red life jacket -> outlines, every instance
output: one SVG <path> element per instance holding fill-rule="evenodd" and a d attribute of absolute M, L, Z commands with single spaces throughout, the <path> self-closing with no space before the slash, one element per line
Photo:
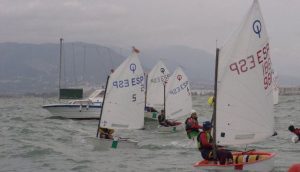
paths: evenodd
<path fill-rule="evenodd" d="M 203 131 L 201 132 L 200 133 L 197 138 L 198 143 L 197 146 L 199 150 L 204 149 L 212 149 L 211 144 L 213 141 L 213 139 L 210 133 L 208 132 Z"/>
<path fill-rule="evenodd" d="M 300 136 L 300 128 L 295 128 L 294 134 L 296 134 L 299 138 Z"/>
<path fill-rule="evenodd" d="M 198 123 L 198 121 L 191 117 L 190 117 L 186 119 L 185 124 L 185 128 L 187 132 L 196 131 L 200 131 L 198 130 L 202 128 Z"/>

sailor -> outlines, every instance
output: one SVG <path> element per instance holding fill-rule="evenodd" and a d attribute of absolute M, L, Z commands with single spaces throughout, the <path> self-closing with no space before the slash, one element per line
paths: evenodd
<path fill-rule="evenodd" d="M 203 159 L 210 161 L 214 160 L 213 155 L 213 138 L 211 135 L 211 133 L 212 125 L 210 121 L 205 121 L 203 124 L 203 131 L 201 132 L 200 133 L 197 138 L 198 144 L 198 148 L 202 155 Z M 217 155 L 217 159 L 221 165 L 234 163 L 233 162 L 233 157 L 231 152 L 223 149 L 220 146 L 216 151 Z"/>
<path fill-rule="evenodd" d="M 115 132 L 114 131 L 113 129 L 103 128 L 99 127 L 100 138 L 111 139 L 113 139 L 113 135 L 111 135 Z"/>
<path fill-rule="evenodd" d="M 288 130 L 298 136 L 298 137 L 300 141 L 300 128 L 296 128 L 292 125 L 290 125 L 288 129 Z"/>
<path fill-rule="evenodd" d="M 175 121 L 170 121 L 166 119 L 165 115 L 165 111 L 163 110 L 162 109 L 160 115 L 158 115 L 158 120 L 159 124 L 166 127 L 173 126 L 180 124 L 181 123 L 179 123 Z"/>
<path fill-rule="evenodd" d="M 188 138 L 191 139 L 198 136 L 200 132 L 199 129 L 203 129 L 201 128 L 203 127 L 198 124 L 197 115 L 197 114 L 195 110 L 191 110 L 191 115 L 190 117 L 186 119 L 185 124 L 185 128 Z"/>

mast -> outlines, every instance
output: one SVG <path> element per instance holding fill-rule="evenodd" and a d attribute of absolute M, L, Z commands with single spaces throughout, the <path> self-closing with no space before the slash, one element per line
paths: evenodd
<path fill-rule="evenodd" d="M 108 82 L 109 82 L 110 75 L 108 75 L 105 88 L 103 99 L 102 103 L 101 108 L 99 119 L 97 130 L 96 138 L 97 137 L 98 139 L 100 125 L 102 114 L 105 101 L 106 94 Z"/>
<path fill-rule="evenodd" d="M 148 82 L 148 74 L 145 73 L 145 110 L 147 106 L 146 104 L 147 102 L 147 88 L 148 84 L 147 86 Z"/>
<path fill-rule="evenodd" d="M 164 112 L 166 116 L 166 87 L 167 81 L 165 81 L 163 82 L 164 90 Z"/>
<path fill-rule="evenodd" d="M 83 69 L 83 75 L 82 82 L 85 83 L 86 73 L 86 45 L 84 45 L 84 59 L 82 60 L 84 60 L 83 64 L 84 62 Z"/>
<path fill-rule="evenodd" d="M 58 95 L 60 101 L 60 95 L 61 91 L 60 93 L 61 89 L 61 77 L 62 63 L 62 48 L 63 38 L 60 38 L 60 53 L 59 68 L 59 97 Z"/>
<path fill-rule="evenodd" d="M 217 156 L 216 151 L 217 153 L 216 135 L 216 115 L 217 99 L 217 88 L 218 72 L 219 55 L 219 53 L 220 49 L 218 47 L 216 50 L 216 57 L 215 68 L 215 72 L 214 89 L 214 95 L 213 114 L 212 120 L 213 126 L 213 156 L 214 160 L 217 160 Z"/>

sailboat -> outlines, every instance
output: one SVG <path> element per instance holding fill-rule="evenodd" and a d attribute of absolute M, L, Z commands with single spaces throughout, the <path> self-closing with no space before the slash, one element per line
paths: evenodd
<path fill-rule="evenodd" d="M 125 129 L 129 130 L 138 129 L 143 129 L 144 125 L 144 104 L 145 102 L 144 73 L 138 57 L 138 50 L 133 47 L 133 52 L 114 72 L 110 74 L 107 79 L 105 92 L 101 111 L 99 121 L 97 132 L 97 138 L 99 135 L 99 127 L 103 128 L 116 129 Z M 115 140 L 100 138 L 99 139 L 100 146 L 104 146 L 116 148 L 116 142 L 119 147 L 129 147 L 136 146 L 138 142 L 134 140 L 130 139 L 123 139 L 119 137 L 115 137 Z"/>
<path fill-rule="evenodd" d="M 273 101 L 274 105 L 277 105 L 279 102 L 279 88 L 278 84 L 279 80 L 278 74 L 277 72 L 273 70 L 272 73 L 272 77 L 273 81 L 272 79 L 273 87 Z"/>
<path fill-rule="evenodd" d="M 63 40 L 64 39 L 60 38 L 60 55 L 59 78 L 59 100 L 64 99 L 73 99 L 73 100 L 63 103 L 55 103 L 43 105 L 42 108 L 43 108 L 49 111 L 53 116 L 57 117 L 61 117 L 71 119 L 98 119 L 100 111 L 104 93 L 104 89 L 97 89 L 88 97 L 82 100 L 83 96 L 83 89 L 81 88 L 62 88 L 61 84 L 62 66 L 62 58 Z"/>
<path fill-rule="evenodd" d="M 180 67 L 178 67 L 170 77 L 168 81 L 165 85 L 165 101 L 164 105 L 166 117 L 166 119 L 171 120 L 178 120 L 183 121 L 186 120 L 181 118 L 188 115 L 190 115 L 192 108 L 192 100 L 190 86 L 188 79 L 186 75 Z M 167 127 L 159 125 L 158 127 L 158 131 L 161 132 L 172 132 L 182 130 L 184 129 L 184 125 L 182 121 L 175 126 L 171 126 Z"/>
<path fill-rule="evenodd" d="M 214 157 L 216 159 L 216 153 L 217 145 L 228 146 L 230 145 L 235 146 L 240 145 L 240 146 L 265 140 L 273 135 L 274 131 L 273 99 L 272 76 L 272 67 L 270 54 L 269 41 L 266 30 L 265 25 L 260 9 L 258 1 L 254 0 L 251 7 L 238 30 L 232 36 L 224 46 L 216 51 L 215 84 L 215 90 L 214 94 L 216 101 L 214 104 L 213 119 Z M 201 169 L 232 170 L 269 171 L 273 170 L 275 153 L 261 151 L 249 150 L 250 151 L 233 152 L 233 164 L 220 165 L 217 161 L 211 161 L 203 160 L 194 164 L 195 167 L 200 167 Z"/>
<path fill-rule="evenodd" d="M 147 77 L 146 101 L 145 114 L 145 118 L 157 120 L 158 113 L 164 106 L 164 95 L 163 97 L 164 91 L 164 82 L 166 82 L 170 76 L 170 74 L 167 68 L 162 61 L 159 60 L 158 62 L 153 68 L 150 72 Z"/>

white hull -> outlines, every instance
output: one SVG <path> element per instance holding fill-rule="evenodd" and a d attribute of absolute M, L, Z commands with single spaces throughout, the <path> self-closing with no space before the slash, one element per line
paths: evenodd
<path fill-rule="evenodd" d="M 157 128 L 157 131 L 163 133 L 170 133 L 175 132 L 182 131 L 184 130 L 184 126 L 185 125 L 181 124 L 176 126 L 171 126 L 167 127 L 159 125 Z"/>
<path fill-rule="evenodd" d="M 240 163 L 239 164 L 223 165 L 215 164 L 212 162 L 206 164 L 207 161 L 204 160 L 199 162 L 194 165 L 196 167 L 198 167 L 204 170 L 216 170 L 227 171 L 225 170 L 232 171 L 236 170 L 255 171 L 260 171 L 265 172 L 272 171 L 274 167 L 274 160 L 275 154 L 273 153 L 266 153 L 270 156 L 269 157 L 263 160 L 258 160 L 254 162 Z M 254 154 L 255 154 L 255 152 L 251 152 Z M 261 154 L 259 151 L 258 154 Z M 265 154 L 263 153 L 262 153 L 263 155 Z"/>
<path fill-rule="evenodd" d="M 101 150 L 106 149 L 113 148 L 113 141 L 115 141 L 111 139 L 95 138 L 93 145 L 95 150 Z M 117 145 L 115 149 L 134 148 L 137 148 L 138 141 L 130 139 L 119 139 Z"/>
<path fill-rule="evenodd" d="M 65 118 L 76 119 L 95 119 L 99 118 L 100 114 L 101 106 L 99 105 L 88 105 L 90 106 L 82 105 L 82 106 L 74 104 L 49 104 L 51 105 L 47 105 L 43 106 L 43 108 L 49 111 L 53 116 L 57 116 Z"/>

